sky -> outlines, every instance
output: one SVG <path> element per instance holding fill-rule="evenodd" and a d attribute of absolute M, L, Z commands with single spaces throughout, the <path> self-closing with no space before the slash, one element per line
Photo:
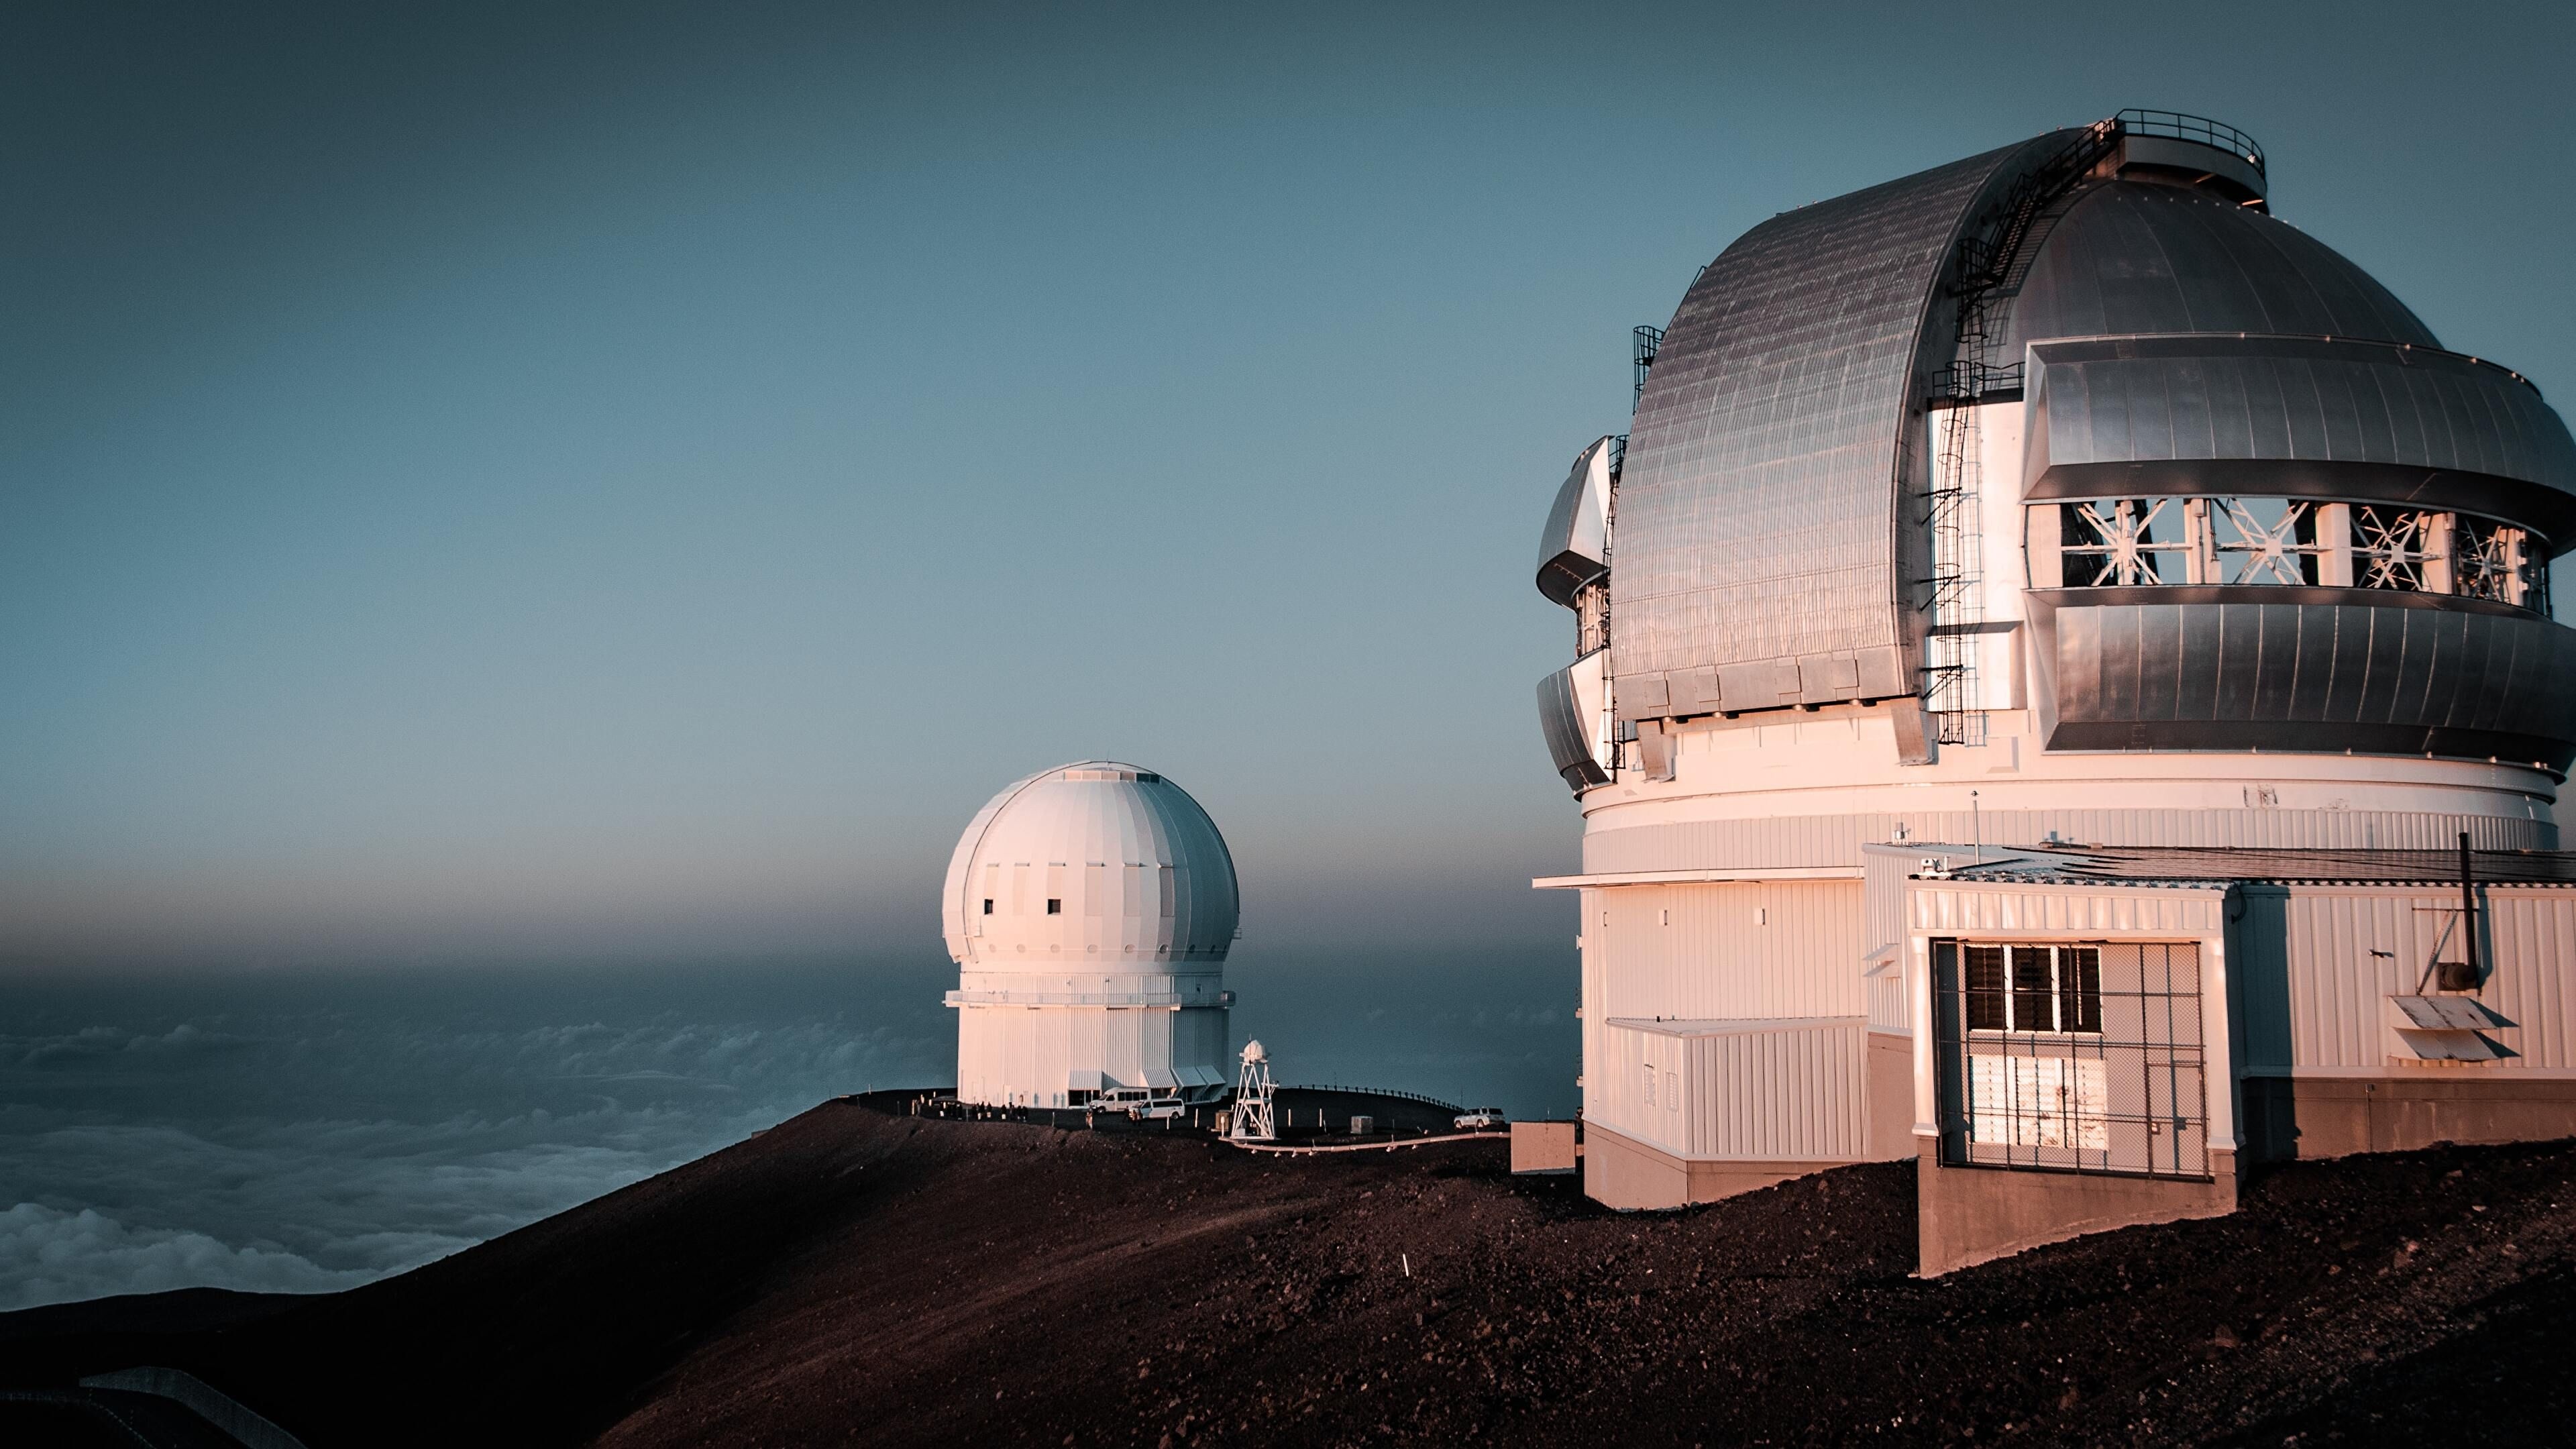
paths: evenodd
<path fill-rule="evenodd" d="M 2271 158 L 2274 208 L 2389 284 L 2446 341 L 2575 398 L 2576 12 L 2553 6 L 1764 7 L 739 5 L 151 6 L 81 2 L 0 18 L 0 963 L 434 963 L 937 949 L 936 886 L 957 832 L 992 791 L 1037 767 L 1101 755 L 1160 769 L 1207 805 L 1238 856 L 1248 949 L 1514 945 L 1572 934 L 1571 905 L 1526 880 L 1574 865 L 1579 821 L 1538 740 L 1531 687 L 1572 655 L 1572 621 L 1530 588 L 1537 526 L 1574 453 L 1627 421 L 1630 327 L 1666 320 L 1697 266 L 1769 214 L 2132 105 L 2210 114 L 2255 134 Z"/>

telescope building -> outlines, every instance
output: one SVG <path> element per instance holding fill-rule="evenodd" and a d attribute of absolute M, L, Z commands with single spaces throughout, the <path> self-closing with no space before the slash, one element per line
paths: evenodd
<path fill-rule="evenodd" d="M 943 892 L 943 936 L 962 977 L 945 1001 L 959 1014 L 958 1098 L 994 1106 L 1084 1107 L 1101 1098 L 1198 1103 L 1218 1101 L 1233 1082 L 1228 1023 L 1233 994 L 1223 987 L 1222 966 L 1239 924 L 1237 882 L 1229 850 L 1209 816 L 1187 792 L 1154 772 L 1115 762 L 1089 761 L 1039 772 L 1005 787 L 971 821 L 953 853 Z"/>
<path fill-rule="evenodd" d="M 1539 688 L 1543 733 L 1584 819 L 1581 873 L 1538 883 L 1580 892 L 1585 1185 L 1616 1207 L 1679 1206 L 1853 1160 L 1921 1160 L 1926 1272 L 2093 1227 L 2229 1209 L 2239 1159 L 2576 1133 L 2576 889 L 2553 809 L 2576 743 L 2576 633 L 2550 617 L 2549 561 L 2576 542 L 2576 443 L 2529 379 L 2453 350 L 2361 268 L 2269 212 L 2267 158 L 2240 132 L 2204 119 L 2133 110 L 1780 215 L 1742 236 L 1697 276 L 1665 329 L 1641 328 L 1632 432 L 1582 449 L 1546 523 L 1537 586 L 1577 616 L 1577 660 Z"/>

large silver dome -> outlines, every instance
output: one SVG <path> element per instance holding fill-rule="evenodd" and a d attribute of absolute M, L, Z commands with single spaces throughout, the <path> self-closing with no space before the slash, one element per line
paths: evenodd
<path fill-rule="evenodd" d="M 1652 361 L 1615 483 L 1615 555 L 1582 648 L 1602 634 L 1615 727 L 1591 728 L 1575 670 L 1542 686 L 1542 715 L 1560 773 L 1584 789 L 1620 735 L 1695 716 L 1879 701 L 1963 710 L 1939 697 L 1964 651 L 1931 646 L 1984 625 L 1942 612 L 1941 598 L 1967 592 L 1939 541 L 1936 423 L 1945 407 L 2011 405 L 2012 478 L 1988 477 L 1971 533 L 2026 503 L 2031 534 L 1987 539 L 1990 583 L 2024 587 L 2035 713 L 2048 749 L 2289 749 L 2492 757 L 2564 768 L 2576 751 L 2576 633 L 2548 618 L 2547 559 L 2576 546 L 2576 441 L 2529 381 L 2492 362 L 2450 353 L 2396 296 L 2334 250 L 2266 213 L 2260 148 L 2213 122 L 2182 129 L 2125 113 L 1777 216 L 1738 238 L 1689 287 Z M 1543 557 L 1567 546 L 1552 519 Z"/>

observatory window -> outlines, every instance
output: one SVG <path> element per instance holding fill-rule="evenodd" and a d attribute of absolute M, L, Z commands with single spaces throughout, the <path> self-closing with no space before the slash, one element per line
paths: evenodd
<path fill-rule="evenodd" d="M 1607 581 L 1599 581 L 1584 586 L 1576 592 L 1575 601 L 1578 628 L 1577 659 L 1581 658 L 1606 647 L 1609 641 L 1610 601 Z"/>
<path fill-rule="evenodd" d="M 2005 990 L 2005 948 L 2001 946 L 1966 946 L 1961 948 L 1966 958 L 1966 1019 L 1970 1031 L 2006 1031 L 2009 1018 Z"/>
<path fill-rule="evenodd" d="M 1657 1097 L 1656 1087 L 1657 1069 L 1653 1064 L 1649 1063 L 1643 1066 L 1643 1105 L 1650 1107 L 1656 1105 Z"/>
<path fill-rule="evenodd" d="M 1970 1032 L 2079 1033 L 2101 1031 L 2100 949 L 2035 945 L 1968 945 L 1961 946 L 1965 1021 Z"/>
<path fill-rule="evenodd" d="M 2478 597 L 2548 612 L 2547 543 L 2520 526 L 2482 517 L 2382 503 L 2347 503 L 2285 498 L 2183 496 L 2082 500 L 2040 506 L 2057 511 L 2057 577 L 2068 588 L 2179 585 L 2275 585 L 2343 587 Z"/>
<path fill-rule="evenodd" d="M 995 901 L 991 898 L 983 898 L 981 905 L 981 913 L 988 916 L 994 913 Z"/>
<path fill-rule="evenodd" d="M 1062 902 L 1060 898 L 1049 898 L 1046 902 L 1046 914 L 1052 916 L 1062 914 Z"/>

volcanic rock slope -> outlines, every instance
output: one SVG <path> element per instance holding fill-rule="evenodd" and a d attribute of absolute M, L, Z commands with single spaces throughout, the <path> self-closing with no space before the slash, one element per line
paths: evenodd
<path fill-rule="evenodd" d="M 1929 1281 L 1913 1279 L 1912 1164 L 1849 1168 L 1680 1214 L 1618 1216 L 1584 1202 L 1569 1179 L 1510 1179 L 1499 1140 L 1295 1158 L 1251 1155 L 1204 1139 L 921 1120 L 875 1102 L 830 1102 L 744 1144 L 404 1276 L 225 1327 L 159 1335 L 94 1331 L 10 1343 L 0 1378 L 28 1383 L 145 1361 L 189 1368 L 323 1448 L 418 1443 L 1141 1445 L 1451 1443 L 1624 1445 L 1859 1442 L 2358 1443 L 2474 1434 L 2484 1443 L 2565 1443 L 2576 1402 L 2576 1146 L 2457 1149 L 2284 1168 L 2253 1184 L 2234 1218 L 2108 1233 Z"/>

